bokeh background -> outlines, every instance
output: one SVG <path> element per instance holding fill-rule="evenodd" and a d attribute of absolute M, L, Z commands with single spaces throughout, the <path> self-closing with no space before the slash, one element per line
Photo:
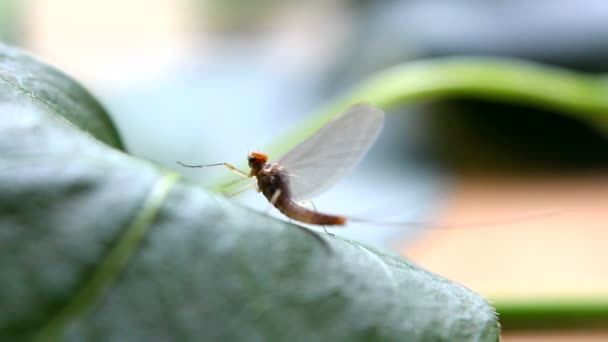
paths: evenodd
<path fill-rule="evenodd" d="M 0 37 L 3 41 L 23 47 L 70 74 L 90 89 L 108 108 L 130 152 L 180 172 L 204 187 L 214 183 L 226 170 L 182 170 L 174 162 L 207 163 L 226 161 L 242 165 L 248 151 L 262 148 L 282 132 L 292 128 L 317 109 L 373 73 L 396 64 L 447 56 L 493 56 L 521 58 L 599 75 L 608 71 L 608 3 L 601 0 L 484 1 L 480 0 L 343 1 L 133 0 L 0 0 Z M 608 184 L 608 142 L 605 128 L 547 110 L 470 98 L 453 98 L 405 106 L 391 111 L 383 135 L 356 172 L 314 202 L 323 211 L 369 217 L 457 225 L 468 222 L 505 221 L 518 216 L 553 213 L 517 223 L 470 228 L 431 230 L 419 225 L 410 227 L 356 226 L 334 233 L 385 248 L 392 248 L 433 271 L 465 285 L 491 299 L 501 315 L 505 341 L 608 341 Z M 234 199 L 259 210 L 267 210 L 268 203 L 253 192 Z"/>

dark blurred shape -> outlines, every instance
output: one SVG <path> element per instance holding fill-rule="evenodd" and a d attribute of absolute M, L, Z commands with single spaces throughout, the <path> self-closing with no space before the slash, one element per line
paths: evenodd
<path fill-rule="evenodd" d="M 329 92 L 341 89 L 362 79 L 371 73 L 397 63 L 423 58 L 460 55 L 516 57 L 588 72 L 600 72 L 608 70 L 608 3 L 600 0 L 566 1 L 545 0 L 535 1 L 516 0 L 512 1 L 428 1 L 391 1 L 371 2 L 357 1 L 361 15 L 359 28 L 351 43 L 352 48 L 339 60 L 328 81 Z M 553 112 L 496 102 L 483 102 L 472 99 L 452 99 L 427 105 L 419 117 L 430 130 L 432 149 L 453 167 L 458 169 L 503 170 L 545 170 L 558 171 L 562 169 L 608 168 L 608 141 L 602 131 L 589 125 Z"/>
<path fill-rule="evenodd" d="M 574 172 L 592 169 L 599 170 L 608 168 L 608 141 L 605 135 L 588 122 L 547 110 L 531 108 L 513 104 L 501 104 L 476 100 L 461 99 L 450 101 L 440 101 L 428 106 L 427 115 L 420 118 L 432 128 L 434 151 L 441 159 L 461 171 L 518 172 L 534 171 L 543 172 Z"/>

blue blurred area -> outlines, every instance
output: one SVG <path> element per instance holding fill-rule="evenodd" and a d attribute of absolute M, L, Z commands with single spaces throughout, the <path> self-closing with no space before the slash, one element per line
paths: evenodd
<path fill-rule="evenodd" d="M 122 113 L 115 116 L 115 120 L 124 132 L 125 143 L 131 153 L 171 166 L 178 160 L 196 161 L 234 159 L 238 158 L 244 160 L 248 149 L 257 148 L 271 141 L 278 127 L 284 127 L 294 116 L 303 114 L 303 110 L 311 110 L 311 101 L 305 101 L 307 92 L 307 80 L 294 78 L 275 71 L 272 67 L 252 58 L 241 59 L 229 55 L 203 65 L 186 65 L 183 69 L 167 75 L 149 85 L 143 84 L 139 87 L 129 87 L 125 89 L 115 89 L 104 95 L 112 113 Z"/>
<path fill-rule="evenodd" d="M 342 79 L 357 79 L 381 68 L 407 60 L 440 56 L 465 55 L 504 56 L 522 58 L 586 71 L 601 72 L 608 70 L 608 3 L 602 0 L 571 1 L 567 0 L 540 0 L 534 1 L 518 0 L 485 1 L 481 0 L 420 0 L 416 1 L 362 1 L 358 11 L 357 24 L 350 46 L 335 66 L 339 85 Z"/>

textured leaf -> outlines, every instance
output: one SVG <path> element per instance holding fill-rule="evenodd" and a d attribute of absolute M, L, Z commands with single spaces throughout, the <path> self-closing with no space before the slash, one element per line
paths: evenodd
<path fill-rule="evenodd" d="M 0 340 L 40 339 L 148 341 L 152 340 L 343 341 L 369 340 L 406 341 L 425 340 L 468 341 L 498 341 L 498 326 L 493 309 L 478 294 L 429 272 L 400 257 L 378 252 L 351 241 L 324 237 L 330 248 L 295 226 L 246 209 L 183 181 L 175 174 L 119 151 L 120 141 L 103 109 L 88 93 L 64 75 L 9 47 L 0 48 L 0 227 Z"/>

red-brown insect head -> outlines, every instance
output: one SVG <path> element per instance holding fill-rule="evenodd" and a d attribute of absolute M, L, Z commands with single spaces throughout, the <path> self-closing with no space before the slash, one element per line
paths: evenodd
<path fill-rule="evenodd" d="M 259 152 L 251 152 L 248 157 L 248 164 L 252 171 L 251 173 L 252 175 L 256 175 L 257 173 L 268 160 L 268 156 L 266 154 Z"/>

